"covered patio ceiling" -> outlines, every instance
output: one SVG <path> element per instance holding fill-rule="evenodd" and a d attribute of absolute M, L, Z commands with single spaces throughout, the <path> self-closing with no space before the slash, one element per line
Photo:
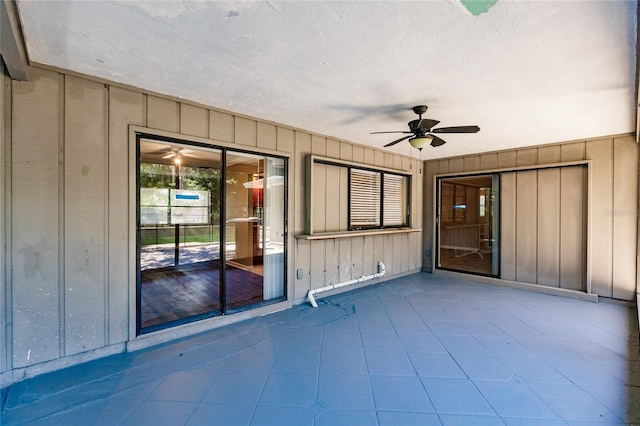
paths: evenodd
<path fill-rule="evenodd" d="M 370 135 L 373 131 L 408 130 L 407 122 L 417 118 L 410 108 L 421 103 L 430 106 L 425 117 L 440 120 L 440 126 L 479 125 L 480 133 L 441 135 L 449 143 L 422 151 L 423 160 L 623 133 L 635 132 L 637 2 L 633 1 L 510 1 L 503 0 L 361 1 L 220 1 L 192 0 L 140 1 L 44 1 L 16 0 L 30 62 L 65 69 L 271 121 L 378 148 L 403 135 Z M 418 155 L 406 141 L 388 149 L 398 153 Z"/>

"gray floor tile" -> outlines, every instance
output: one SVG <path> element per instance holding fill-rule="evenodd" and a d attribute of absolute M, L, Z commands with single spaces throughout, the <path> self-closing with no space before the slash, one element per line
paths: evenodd
<path fill-rule="evenodd" d="M 247 370 L 225 369 L 218 376 L 203 398 L 203 402 L 216 403 L 245 404 L 256 404 L 261 394 L 267 379 L 269 372 L 258 370 Z"/>
<path fill-rule="evenodd" d="M 428 320 L 427 324 L 430 330 L 438 337 L 443 336 L 469 336 L 469 333 L 462 325 L 455 321 L 438 321 Z"/>
<path fill-rule="evenodd" d="M 186 426 L 209 426 L 213 425 L 228 426 L 248 426 L 255 410 L 255 406 L 251 405 L 225 404 L 203 403 L 198 405 L 186 424 Z"/>
<path fill-rule="evenodd" d="M 508 426 L 566 426 L 569 424 L 563 420 L 557 419 L 546 419 L 534 418 L 512 417 L 501 417 L 502 421 Z M 586 426 L 596 426 L 595 424 L 589 425 L 583 425 Z"/>
<path fill-rule="evenodd" d="M 375 425 L 378 423 L 375 411 L 349 410 L 332 410 L 334 409 L 326 411 L 315 418 L 314 426 L 342 426 Z"/>
<path fill-rule="evenodd" d="M 420 381 L 417 377 L 377 376 L 371 376 L 370 380 L 375 402 L 375 406 L 377 410 L 411 411 L 423 412 L 434 412 L 433 407 Z"/>
<path fill-rule="evenodd" d="M 140 401 L 132 400 L 109 399 L 98 401 L 78 407 L 74 409 L 40 419 L 34 422 L 29 423 L 30 426 L 48 426 L 52 425 L 69 426 L 75 426 L 98 425 L 105 424 L 106 418 L 111 424 L 116 425 L 123 421 L 140 403 Z"/>
<path fill-rule="evenodd" d="M 461 323 L 462 327 L 464 327 L 470 335 L 472 335 L 477 338 L 482 336 L 493 337 L 503 337 L 507 335 L 504 332 L 493 324 L 481 316 L 481 320 Z"/>
<path fill-rule="evenodd" d="M 392 324 L 391 320 L 385 317 L 373 317 L 375 316 L 361 318 L 358 315 L 358 321 L 359 327 L 361 331 L 388 332 L 394 332 L 395 330 Z"/>
<path fill-rule="evenodd" d="M 428 333 L 412 333 L 398 332 L 398 336 L 401 342 L 403 347 L 406 351 L 419 352 L 446 352 L 446 350 L 435 335 Z"/>
<path fill-rule="evenodd" d="M 306 371 L 317 372 L 320 358 L 320 348 L 307 348 L 281 347 L 277 355 L 272 367 L 273 370 L 284 371 Z"/>
<path fill-rule="evenodd" d="M 173 373 L 165 377 L 162 381 L 145 399 L 150 400 L 177 401 L 192 402 L 200 402 L 201 400 L 212 384 L 215 378 L 220 372 L 216 369 L 192 369 L 194 370 L 178 371 Z"/>
<path fill-rule="evenodd" d="M 466 308 L 464 309 L 445 309 L 449 314 L 455 321 L 462 322 L 472 322 L 485 321 L 484 317 L 483 317 L 481 312 Z"/>
<path fill-rule="evenodd" d="M 428 353 L 410 352 L 409 357 L 417 373 L 421 377 L 459 378 L 466 378 L 465 374 L 449 353 Z"/>
<path fill-rule="evenodd" d="M 433 334 L 421 318 L 419 319 L 392 319 L 391 321 L 393 325 L 394 331 L 397 333 L 408 333 L 429 334 Z"/>
<path fill-rule="evenodd" d="M 534 353 L 516 341 L 517 340 L 507 335 L 497 336 L 475 335 L 474 335 L 490 353 L 500 356 L 517 356 L 534 357 Z"/>
<path fill-rule="evenodd" d="M 579 359 L 552 359 L 545 359 L 545 361 L 560 373 L 566 377 L 571 381 L 579 385 L 595 384 L 600 385 L 615 385 L 622 384 L 619 380 L 599 368 L 598 365 L 588 361 Z"/>
<path fill-rule="evenodd" d="M 478 380 L 474 381 L 475 385 L 497 414 L 502 417 L 511 417 L 541 419 L 557 419 L 559 418 L 551 408 L 531 390 L 529 384 L 515 378 L 510 381 L 496 381 Z"/>
<path fill-rule="evenodd" d="M 318 348 L 321 346 L 323 330 L 323 327 L 319 326 L 308 327 L 288 332 L 284 335 L 280 345 L 280 347 L 291 347 L 314 348 Z"/>
<path fill-rule="evenodd" d="M 370 410 L 374 410 L 374 405 L 367 375 L 339 374 L 319 374 L 318 383 L 317 399 L 328 408 L 339 409 Z"/>
<path fill-rule="evenodd" d="M 479 354 L 490 355 L 488 351 L 475 337 L 467 335 L 448 335 L 444 336 L 438 336 L 441 343 L 450 354 Z"/>
<path fill-rule="evenodd" d="M 402 350 L 403 346 L 395 332 L 363 332 L 361 334 L 363 346 L 365 350 L 384 350 L 395 351 Z"/>
<path fill-rule="evenodd" d="M 123 426 L 132 425 L 132 426 L 147 425 L 163 425 L 172 426 L 185 424 L 197 407 L 197 403 L 184 402 L 162 401 L 143 401 L 119 424 Z"/>
<path fill-rule="evenodd" d="M 596 399 L 599 402 L 612 411 L 623 420 L 629 423 L 635 423 L 640 424 L 640 388 L 636 386 L 629 386 L 623 385 L 613 386 L 591 385 L 582 385 L 580 388 Z"/>
<path fill-rule="evenodd" d="M 430 413 L 404 412 L 398 411 L 378 411 L 379 426 L 439 426 L 442 424 L 436 414 Z"/>
<path fill-rule="evenodd" d="M 517 377 L 519 381 L 530 383 L 542 382 L 543 383 L 568 383 L 569 380 L 546 362 L 536 357 L 499 356 L 499 358 L 513 373 Z"/>
<path fill-rule="evenodd" d="M 334 329 L 326 329 L 323 335 L 322 346 L 323 348 L 327 347 L 351 349 L 363 349 L 360 333 L 357 331 Z"/>
<path fill-rule="evenodd" d="M 273 405 L 302 407 L 315 400 L 317 384 L 317 373 L 281 371 L 272 371 L 267 380 L 261 395 L 259 402 L 260 405 Z"/>
<path fill-rule="evenodd" d="M 396 307 L 392 307 L 390 308 L 386 308 L 387 313 L 388 317 L 392 320 L 420 320 L 420 317 L 412 307 L 402 307 L 404 308 Z"/>
<path fill-rule="evenodd" d="M 460 354 L 454 354 L 453 357 L 458 364 L 470 379 L 495 380 L 510 380 L 513 374 L 500 360 L 500 359 L 492 355 Z"/>
<path fill-rule="evenodd" d="M 495 416 L 473 415 L 460 415 L 440 414 L 439 417 L 443 426 L 467 426 L 471 425 L 476 426 L 504 426 L 504 422 L 499 417 Z"/>
<path fill-rule="evenodd" d="M 559 343 L 550 338 L 546 337 L 534 338 L 528 337 L 526 338 L 517 338 L 517 341 L 535 355 L 541 358 L 546 359 L 561 358 L 574 360 L 579 358 L 578 355 L 573 352 Z"/>
<path fill-rule="evenodd" d="M 533 385 L 532 390 L 543 400 L 565 421 L 575 420 L 580 421 L 617 422 L 622 420 L 618 416 L 595 399 L 573 383 L 563 384 L 541 383 Z"/>
<path fill-rule="evenodd" d="M 327 373 L 365 374 L 367 373 L 367 366 L 363 349 L 358 349 L 323 348 L 321 352 L 320 365 L 320 373 Z"/>
<path fill-rule="evenodd" d="M 470 380 L 466 379 L 436 378 L 423 378 L 422 380 L 432 401 L 437 413 L 460 414 L 487 415 L 496 415 L 492 408 Z"/>
<path fill-rule="evenodd" d="M 454 320 L 448 312 L 443 309 L 434 307 L 437 306 L 437 302 L 432 301 L 434 308 L 428 309 L 420 307 L 416 308 L 416 311 L 421 318 L 422 319 L 427 322 L 434 321 L 452 321 Z"/>
<path fill-rule="evenodd" d="M 407 355 L 404 351 L 365 351 L 365 356 L 369 374 L 376 375 L 416 376 L 416 373 Z"/>
<path fill-rule="evenodd" d="M 313 416 L 305 408 L 274 406 L 257 406 L 250 424 L 252 426 L 280 426 L 284 425 L 293 426 L 313 426 Z"/>

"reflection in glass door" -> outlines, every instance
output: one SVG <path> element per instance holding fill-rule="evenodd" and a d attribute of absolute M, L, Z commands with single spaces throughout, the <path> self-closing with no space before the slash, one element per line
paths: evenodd
<path fill-rule="evenodd" d="M 244 307 L 283 299 L 285 295 L 285 199 L 286 160 L 269 156 L 238 153 L 229 150 L 183 144 L 176 141 L 162 141 L 138 137 L 138 264 L 137 323 L 138 333 L 144 333 L 229 312 Z"/>
<path fill-rule="evenodd" d="M 151 330 L 162 324 L 199 316 L 206 316 L 221 311 L 220 296 L 220 220 L 222 171 L 221 166 L 222 153 L 218 150 L 204 149 L 142 139 L 139 144 L 140 158 L 138 179 L 139 187 L 139 243 L 140 299 L 139 308 L 140 328 Z"/>
<path fill-rule="evenodd" d="M 228 152 L 226 156 L 225 194 L 226 200 L 225 206 L 226 228 L 226 254 L 225 271 L 226 281 L 225 304 L 230 309 L 239 308 L 283 296 L 284 266 L 284 224 L 285 190 L 284 160 L 249 154 Z"/>
<path fill-rule="evenodd" d="M 439 208 L 437 218 L 438 244 L 437 263 L 439 268 L 492 276 L 499 276 L 499 173 L 467 177 L 438 178 Z"/>

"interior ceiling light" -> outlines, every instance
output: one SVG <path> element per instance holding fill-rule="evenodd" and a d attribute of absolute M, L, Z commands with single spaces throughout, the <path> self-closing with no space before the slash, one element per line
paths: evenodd
<path fill-rule="evenodd" d="M 433 137 L 429 135 L 424 135 L 426 136 L 417 136 L 413 138 L 409 139 L 409 143 L 415 148 L 419 150 L 421 150 L 431 144 L 433 140 Z"/>

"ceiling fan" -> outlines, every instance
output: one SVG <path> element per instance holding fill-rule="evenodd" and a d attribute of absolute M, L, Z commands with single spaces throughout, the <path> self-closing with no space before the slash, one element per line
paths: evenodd
<path fill-rule="evenodd" d="M 404 136 L 383 146 L 388 147 L 408 139 L 410 144 L 415 148 L 421 150 L 429 144 L 433 147 L 437 147 L 445 144 L 447 142 L 434 134 L 441 133 L 476 133 L 481 129 L 477 126 L 464 126 L 444 127 L 433 129 L 439 122 L 438 120 L 427 119 L 423 119 L 422 116 L 429 108 L 425 105 L 421 105 L 411 108 L 420 118 L 409 122 L 409 131 L 399 131 L 371 132 L 371 134 L 396 133 L 410 134 L 408 136 Z"/>
<path fill-rule="evenodd" d="M 196 151 L 191 149 L 185 148 L 181 148 L 169 145 L 165 145 L 165 146 L 157 150 L 149 152 L 149 154 L 156 155 L 161 155 L 161 159 L 172 159 L 176 164 L 180 164 L 183 158 L 188 157 L 198 157 Z"/>

